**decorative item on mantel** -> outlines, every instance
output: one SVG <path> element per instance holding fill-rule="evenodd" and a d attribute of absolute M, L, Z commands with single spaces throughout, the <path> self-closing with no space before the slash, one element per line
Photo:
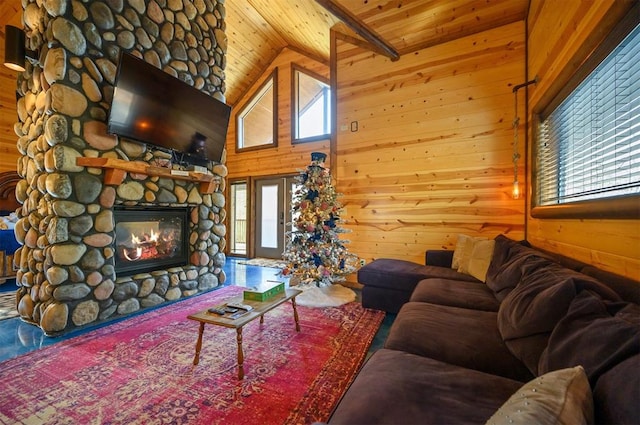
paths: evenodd
<path fill-rule="evenodd" d="M 332 183 L 329 171 L 324 165 L 326 154 L 314 151 L 311 155 L 311 164 L 297 178 L 300 187 L 294 192 L 292 205 L 293 213 L 292 231 L 287 233 L 287 242 L 283 256 L 286 266 L 280 273 L 284 276 L 290 276 L 292 281 L 299 281 L 302 287 L 319 288 L 324 291 L 307 291 L 297 298 L 301 305 L 317 304 L 317 299 L 306 304 L 304 298 L 311 297 L 331 298 L 334 300 L 325 300 L 319 305 L 338 305 L 356 299 L 352 290 L 333 283 L 345 280 L 345 276 L 357 270 L 357 257 L 349 252 L 345 245 L 350 242 L 339 238 L 339 233 L 347 233 L 346 229 L 340 227 L 342 206 L 337 199 L 338 195 Z"/>

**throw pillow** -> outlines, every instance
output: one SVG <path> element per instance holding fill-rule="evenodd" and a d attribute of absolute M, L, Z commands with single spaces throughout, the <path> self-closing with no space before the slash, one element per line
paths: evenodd
<path fill-rule="evenodd" d="M 553 371 L 534 379 L 523 386 L 505 402 L 487 422 L 487 424 L 537 424 L 541 425 L 550 424 L 592 424 L 594 419 L 592 392 L 584 370 L 580 365 L 575 367 Z"/>
<path fill-rule="evenodd" d="M 486 238 L 476 238 L 463 234 L 459 234 L 457 240 L 453 255 L 451 268 L 459 271 L 460 267 L 464 262 L 465 268 L 471 256 L 473 250 L 474 242 L 477 240 L 486 240 Z"/>
<path fill-rule="evenodd" d="M 486 282 L 486 275 L 493 255 L 495 244 L 495 240 L 476 240 L 473 245 L 473 249 L 469 260 L 466 266 L 466 270 L 461 264 L 462 272 L 469 274 L 482 282 Z"/>

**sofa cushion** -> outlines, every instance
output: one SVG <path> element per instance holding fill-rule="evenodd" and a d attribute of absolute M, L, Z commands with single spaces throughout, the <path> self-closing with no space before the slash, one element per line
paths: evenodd
<path fill-rule="evenodd" d="M 450 250 L 440 249 L 430 249 L 425 252 L 425 265 L 436 266 L 451 268 L 453 256 L 454 251 Z"/>
<path fill-rule="evenodd" d="M 615 291 L 623 300 L 635 303 L 636 304 L 640 304 L 640 282 L 637 281 L 624 276 L 605 271 L 590 265 L 581 268 L 580 272 L 584 274 L 592 277 L 604 283 Z"/>
<path fill-rule="evenodd" d="M 533 256 L 528 258 L 522 265 L 524 272 L 521 282 L 516 286 L 502 302 L 498 314 L 498 328 L 507 345 L 518 358 L 527 364 L 533 374 L 538 374 L 538 366 L 539 358 L 532 357 L 531 353 L 542 353 L 549 335 L 561 318 L 565 316 L 571 303 L 577 294 L 584 290 L 590 290 L 608 299 L 619 300 L 618 296 L 610 289 L 594 279 L 564 267 L 545 259 Z M 520 341 L 513 340 L 526 338 Z"/>
<path fill-rule="evenodd" d="M 548 343 L 550 332 L 545 332 L 543 333 L 530 335 L 505 341 L 505 343 L 509 350 L 522 362 L 527 366 L 533 375 L 539 375 L 538 364 L 543 353 Z"/>
<path fill-rule="evenodd" d="M 499 234 L 494 238 L 495 244 L 491 262 L 488 271 L 488 275 L 495 276 L 499 268 L 506 262 L 510 255 L 511 246 L 512 247 L 516 245 L 525 246 L 530 246 L 526 240 L 516 241 L 505 236 L 506 235 Z"/>
<path fill-rule="evenodd" d="M 425 302 L 435 304 L 479 310 L 497 312 L 500 304 L 494 295 L 493 291 L 485 285 L 481 283 L 468 282 L 453 280 L 435 278 L 431 278 L 420 281 L 411 295 L 410 301 L 419 302 Z"/>
<path fill-rule="evenodd" d="M 364 285 L 361 290 L 361 300 L 363 308 L 375 309 L 391 313 L 397 313 L 404 304 L 409 301 L 411 294 L 409 291 L 402 291 L 390 288 L 382 288 L 369 285 Z"/>
<path fill-rule="evenodd" d="M 640 306 L 631 303 L 619 302 L 608 302 L 588 291 L 582 291 L 573 301 L 566 316 L 560 320 L 550 336 L 548 346 L 542 354 L 539 364 L 539 372 L 544 373 L 551 370 L 579 365 L 584 367 L 591 383 L 595 385 L 599 377 L 625 359 L 640 354 Z"/>
<path fill-rule="evenodd" d="M 505 339 L 521 338 L 540 333 L 550 332 L 559 320 L 564 316 L 576 294 L 576 288 L 572 280 L 577 273 L 546 260 L 532 257 L 526 260 L 520 268 L 526 268 L 529 264 L 535 265 L 530 272 L 526 273 L 517 287 L 513 289 L 501 304 L 498 323 L 501 333 Z"/>
<path fill-rule="evenodd" d="M 544 425 L 566 424 L 585 425 L 593 423 L 593 400 L 589 383 L 582 367 L 576 367 L 557 370 L 536 378 L 517 390 L 497 412 L 491 417 L 487 423 L 492 425 L 505 424 L 527 425 L 531 424 Z"/>
<path fill-rule="evenodd" d="M 456 366 L 432 359 L 394 350 L 382 349 L 376 351 L 363 367 L 333 412 L 328 422 L 334 424 L 479 424 L 485 422 L 522 383 L 517 381 Z"/>
<path fill-rule="evenodd" d="M 507 348 L 497 328 L 497 313 L 418 302 L 407 302 L 400 310 L 392 325 L 385 343 L 384 348 L 404 351 L 464 367 L 523 381 L 531 379 L 532 375 L 524 365 Z"/>
<path fill-rule="evenodd" d="M 436 266 L 427 266 L 409 261 L 397 259 L 386 259 L 377 259 L 359 269 L 357 274 L 359 283 L 373 286 L 381 288 L 389 288 L 400 291 L 412 292 L 419 281 L 426 278 L 437 277 L 448 279 L 471 281 L 478 281 L 471 276 L 463 274 L 449 268 L 445 268 Z"/>
<path fill-rule="evenodd" d="M 640 355 L 636 355 L 621 362 L 600 377 L 593 391 L 595 422 L 599 424 L 635 424 L 640 423 Z"/>
<path fill-rule="evenodd" d="M 487 271 L 486 283 L 494 292 L 499 301 L 504 300 L 511 290 L 516 287 L 521 280 L 525 273 L 530 273 L 534 272 L 536 267 L 541 267 L 546 265 L 552 260 L 549 256 L 533 249 L 506 238 L 496 238 L 496 243 L 492 260 Z"/>

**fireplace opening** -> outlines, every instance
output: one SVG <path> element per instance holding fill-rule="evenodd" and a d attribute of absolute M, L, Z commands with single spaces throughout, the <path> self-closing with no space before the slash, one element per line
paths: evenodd
<path fill-rule="evenodd" d="M 115 271 L 118 276 L 123 276 L 164 269 L 177 266 L 185 266 L 188 262 L 188 209 L 184 207 L 170 208 L 146 207 L 114 207 L 115 227 Z"/>

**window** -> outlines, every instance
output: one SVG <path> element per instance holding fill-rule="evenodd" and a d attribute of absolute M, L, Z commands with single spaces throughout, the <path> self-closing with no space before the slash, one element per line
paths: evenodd
<path fill-rule="evenodd" d="M 256 93 L 240 111 L 237 117 L 237 150 L 250 149 L 277 146 L 277 68 L 269 77 Z"/>
<path fill-rule="evenodd" d="M 329 137 L 331 130 L 331 92 L 328 83 L 321 77 L 314 74 L 295 65 L 292 66 L 292 102 L 293 106 L 292 110 L 293 138 L 293 142 L 300 142 L 317 140 Z"/>
<path fill-rule="evenodd" d="M 626 28 L 623 32 L 614 30 L 611 34 L 620 34 L 617 40 L 606 40 L 600 48 L 607 51 L 596 52 L 583 66 L 589 67 L 583 74 L 589 74 L 580 81 L 568 85 L 574 88 L 569 95 L 555 100 L 538 118 L 535 146 L 534 205 L 532 212 L 533 217 L 637 217 L 640 209 L 640 63 L 640 27 L 637 22 L 621 22 Z"/>

